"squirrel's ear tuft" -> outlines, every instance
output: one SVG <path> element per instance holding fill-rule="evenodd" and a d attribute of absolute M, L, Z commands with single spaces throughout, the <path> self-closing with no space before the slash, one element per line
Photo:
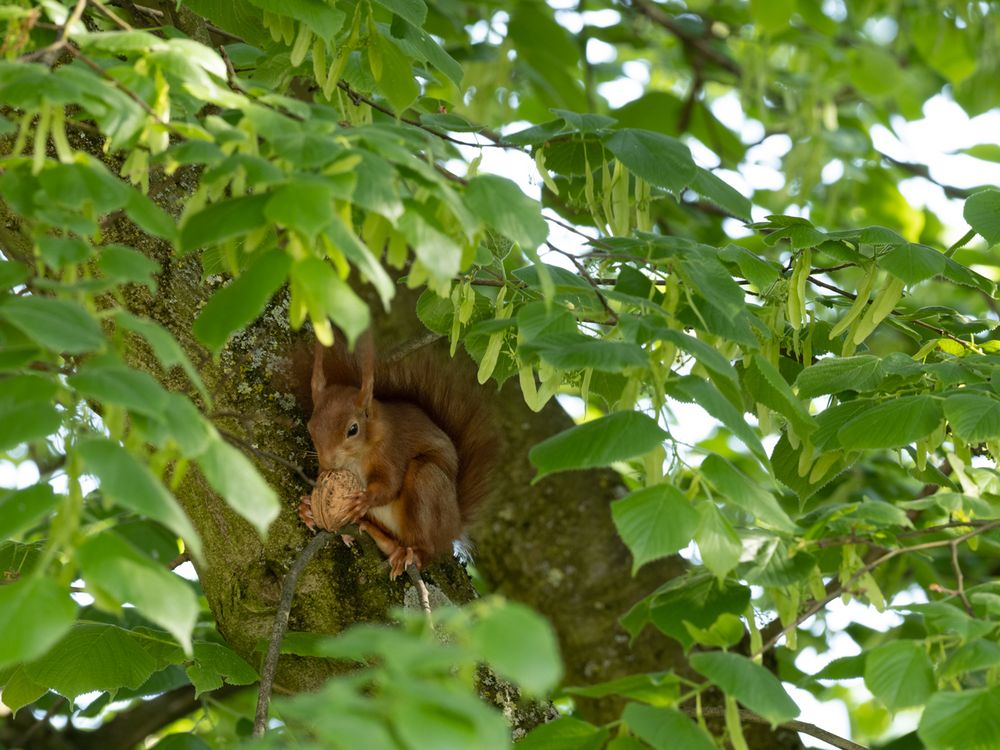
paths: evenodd
<path fill-rule="evenodd" d="M 325 353 L 325 349 L 322 344 L 317 341 L 315 347 L 313 367 L 311 381 L 312 397 L 314 409 L 319 402 L 321 396 L 326 387 L 326 375 L 324 365 Z"/>

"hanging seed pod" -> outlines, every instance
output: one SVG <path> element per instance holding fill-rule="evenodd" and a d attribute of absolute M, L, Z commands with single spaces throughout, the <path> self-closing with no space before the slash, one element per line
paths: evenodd
<path fill-rule="evenodd" d="M 304 22 L 300 22 L 297 35 L 296 36 L 290 54 L 290 61 L 293 66 L 298 66 L 304 61 L 313 40 L 313 32 Z"/>

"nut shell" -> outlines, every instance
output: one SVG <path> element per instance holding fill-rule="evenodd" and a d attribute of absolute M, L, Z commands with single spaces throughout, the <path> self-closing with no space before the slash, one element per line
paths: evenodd
<path fill-rule="evenodd" d="M 318 476 L 315 487 L 311 495 L 312 514 L 315 525 L 326 530 L 335 531 L 349 521 L 344 505 L 347 500 L 355 496 L 364 489 L 361 479 L 350 470 L 331 470 L 322 473 Z"/>

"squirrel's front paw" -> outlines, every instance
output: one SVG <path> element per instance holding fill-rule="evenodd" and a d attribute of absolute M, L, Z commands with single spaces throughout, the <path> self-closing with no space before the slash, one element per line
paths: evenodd
<path fill-rule="evenodd" d="M 315 530 L 315 520 L 313 515 L 312 502 L 312 495 L 303 495 L 300 499 L 300 503 L 298 507 L 298 514 L 300 518 L 307 526 L 311 530 Z"/>

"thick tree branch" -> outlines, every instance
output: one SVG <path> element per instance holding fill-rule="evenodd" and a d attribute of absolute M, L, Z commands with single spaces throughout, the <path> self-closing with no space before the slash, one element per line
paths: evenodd
<path fill-rule="evenodd" d="M 93 731 L 71 729 L 67 731 L 67 738 L 77 750 L 129 750 L 143 742 L 148 736 L 171 723 L 199 709 L 202 705 L 202 697 L 196 698 L 194 688 L 190 686 L 185 686 L 163 694 L 151 700 L 138 702 L 130 709 L 112 719 Z M 228 685 L 208 694 L 216 699 L 224 698 L 246 688 Z"/>

